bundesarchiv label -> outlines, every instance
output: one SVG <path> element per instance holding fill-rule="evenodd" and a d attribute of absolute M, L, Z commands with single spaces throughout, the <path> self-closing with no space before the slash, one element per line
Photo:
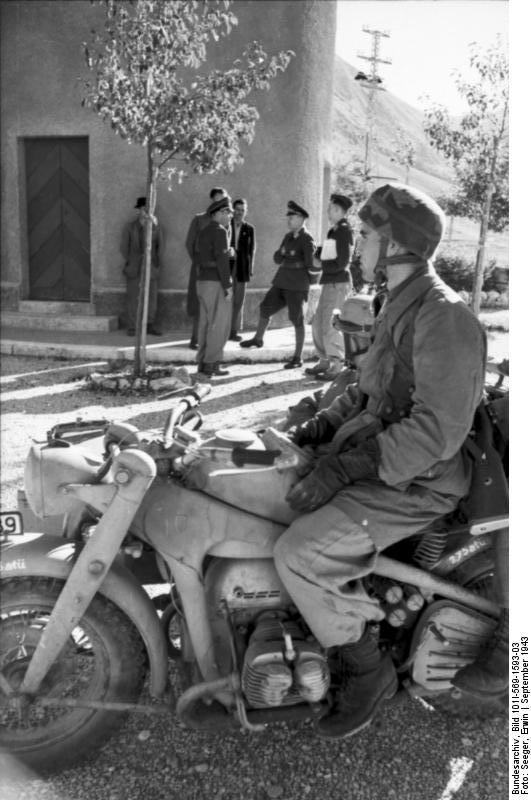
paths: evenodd
<path fill-rule="evenodd" d="M 522 636 L 519 641 L 512 643 L 511 648 L 510 716 L 511 722 L 510 752 L 511 795 L 529 795 L 529 755 L 530 751 L 529 718 L 529 637 Z"/>

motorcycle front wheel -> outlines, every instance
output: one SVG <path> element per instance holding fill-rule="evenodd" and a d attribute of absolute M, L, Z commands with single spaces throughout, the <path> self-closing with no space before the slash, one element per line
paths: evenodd
<path fill-rule="evenodd" d="M 134 627 L 113 603 L 100 595 L 96 595 L 40 686 L 35 702 L 21 704 L 10 698 L 0 688 L 0 751 L 40 772 L 51 772 L 79 763 L 110 738 L 125 718 L 124 712 L 39 704 L 40 698 L 117 702 L 136 702 L 142 690 L 146 670 L 145 655 L 142 640 Z M 0 613 L 0 669 L 5 680 L 15 690 L 21 683 L 27 667 L 63 586 L 63 582 L 47 578 L 21 578 L 2 581 Z"/>

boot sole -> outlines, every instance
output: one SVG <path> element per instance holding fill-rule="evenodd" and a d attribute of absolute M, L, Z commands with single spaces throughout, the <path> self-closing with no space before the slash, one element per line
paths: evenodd
<path fill-rule="evenodd" d="M 399 684 L 398 677 L 395 675 L 393 679 L 383 691 L 377 700 L 371 713 L 366 720 L 351 730 L 339 733 L 327 732 L 323 732 L 316 724 L 316 733 L 320 738 L 337 740 L 347 738 L 362 731 L 371 724 L 374 718 L 380 709 L 381 705 L 384 701 L 392 699 L 398 690 Z"/>
<path fill-rule="evenodd" d="M 481 700 L 489 699 L 490 698 L 494 699 L 502 697 L 508 692 L 508 685 L 496 691 L 481 691 L 476 686 L 472 687 L 465 685 L 461 685 L 452 681 L 452 686 L 462 693 Z"/>

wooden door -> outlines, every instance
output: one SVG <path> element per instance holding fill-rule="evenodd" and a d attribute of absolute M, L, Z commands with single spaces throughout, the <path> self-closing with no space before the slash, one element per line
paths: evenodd
<path fill-rule="evenodd" d="M 48 137 L 25 139 L 25 149 L 27 190 L 27 211 L 29 248 L 29 282 L 30 300 L 90 301 L 90 227 L 88 149 L 88 137 Z"/>

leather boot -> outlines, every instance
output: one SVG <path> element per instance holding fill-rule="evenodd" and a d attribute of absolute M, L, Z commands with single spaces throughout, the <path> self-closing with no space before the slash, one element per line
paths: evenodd
<path fill-rule="evenodd" d="M 212 374 L 218 376 L 226 376 L 230 374 L 229 370 L 223 368 L 220 364 L 220 362 L 216 362 L 215 364 L 214 362 Z"/>
<path fill-rule="evenodd" d="M 384 700 L 389 699 L 397 692 L 398 681 L 395 669 L 389 655 L 379 651 L 377 638 L 367 628 L 359 641 L 339 647 L 339 654 L 342 671 L 342 681 L 329 714 L 318 721 L 316 727 L 318 734 L 325 738 L 340 739 L 353 735 L 369 725 Z"/>
<path fill-rule="evenodd" d="M 309 367 L 304 370 L 305 374 L 312 376 L 316 376 L 322 373 L 326 372 L 330 365 L 328 360 L 319 359 L 319 361 L 314 367 Z"/>
<path fill-rule="evenodd" d="M 214 363 L 209 363 L 203 362 L 198 365 L 198 373 L 207 378 L 211 378 L 214 373 Z"/>
<path fill-rule="evenodd" d="M 508 610 L 504 608 L 502 612 L 496 628 L 490 637 L 481 648 L 475 661 L 466 665 L 457 671 L 451 682 L 459 690 L 479 698 L 483 698 L 503 693 L 508 689 L 509 667 L 509 617 Z"/>

